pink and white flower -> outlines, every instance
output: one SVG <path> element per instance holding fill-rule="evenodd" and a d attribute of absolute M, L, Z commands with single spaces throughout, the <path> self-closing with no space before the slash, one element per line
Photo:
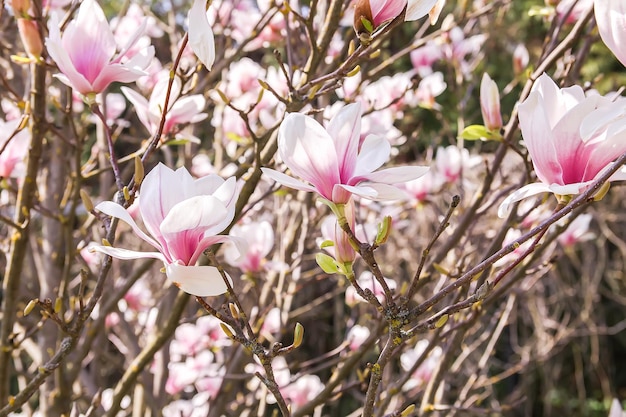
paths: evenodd
<path fill-rule="evenodd" d="M 241 257 L 235 245 L 225 245 L 224 252 L 225 259 L 230 265 L 238 267 L 245 273 L 253 273 L 260 272 L 264 267 L 267 261 L 266 257 L 274 246 L 274 232 L 271 224 L 265 220 L 261 222 L 251 222 L 244 224 L 233 226 L 230 233 L 231 236 L 238 236 L 242 238 L 246 238 L 248 245 L 248 249 L 245 255 Z"/>
<path fill-rule="evenodd" d="M 329 201 L 340 204 L 346 204 L 353 194 L 373 200 L 390 200 L 406 198 L 405 193 L 392 184 L 403 183 L 419 177 L 428 172 L 428 167 L 409 166 L 390 168 L 374 172 L 389 159 L 391 147 L 386 139 L 370 135 L 360 145 L 361 119 L 361 104 L 355 103 L 346 106 L 340 110 L 325 130 L 314 118 L 297 113 L 290 113 L 280 126 L 278 139 L 279 155 L 294 174 L 306 180 L 309 185 L 280 172 L 262 167 L 263 172 L 272 179 L 286 186 L 300 190 L 316 192 Z"/>
<path fill-rule="evenodd" d="M 206 10 L 206 0 L 194 0 L 192 7 L 189 11 L 188 16 L 188 33 L 189 45 L 193 52 L 209 71 L 210 71 L 215 60 L 215 45 L 213 32 L 208 19 L 208 13 Z"/>
<path fill-rule="evenodd" d="M 30 142 L 30 134 L 28 130 L 24 129 L 17 131 L 21 121 L 19 118 L 5 122 L 0 119 L 0 178 L 19 177 L 25 175 L 25 165 L 24 163 Z"/>
<path fill-rule="evenodd" d="M 218 269 L 211 266 L 194 266 L 204 250 L 215 244 L 230 241 L 236 244 L 241 253 L 245 253 L 245 242 L 239 238 L 219 234 L 232 222 L 237 197 L 235 177 L 225 180 L 214 174 L 195 180 L 184 167 L 174 171 L 159 163 L 145 178 L 140 188 L 139 208 L 143 222 L 149 234 L 142 231 L 132 218 L 128 211 L 118 204 L 108 201 L 97 204 L 96 209 L 103 213 L 120 219 L 127 223 L 139 237 L 158 249 L 158 252 L 141 252 L 106 246 L 97 246 L 95 250 L 120 259 L 155 258 L 165 262 L 167 278 L 184 291 L 197 296 L 214 296 L 226 292 L 227 288 Z"/>
<path fill-rule="evenodd" d="M 129 51 L 145 30 L 146 22 L 140 26 L 124 47 L 117 53 L 118 48 L 112 31 L 101 8 L 95 0 L 84 0 L 81 4 L 76 18 L 69 23 L 62 36 L 59 29 L 59 24 L 56 14 L 51 18 L 49 24 L 49 36 L 46 40 L 46 46 L 51 57 L 56 63 L 62 74 L 56 74 L 57 78 L 67 85 L 74 88 L 86 96 L 100 93 L 104 90 L 113 82 L 131 82 L 146 74 L 145 70 L 150 63 L 154 54 L 154 47 L 149 47 L 140 51 L 130 59 L 126 59 Z"/>
<path fill-rule="evenodd" d="M 206 101 L 203 96 L 199 94 L 186 96 L 179 99 L 182 87 L 181 82 L 179 78 L 174 78 L 170 94 L 169 105 L 165 118 L 165 122 L 162 134 L 166 135 L 175 131 L 176 126 L 180 124 L 197 123 L 207 118 L 208 114 L 202 112 L 206 105 Z M 153 134 L 158 130 L 168 89 L 169 79 L 163 76 L 157 83 L 148 101 L 142 95 L 127 87 L 121 87 L 121 91 L 134 106 L 139 119 L 149 132 Z"/>
<path fill-rule="evenodd" d="M 491 131 L 499 131 L 503 125 L 500 106 L 500 97 L 497 85 L 490 77 L 487 73 L 484 73 L 482 79 L 480 89 L 480 101 L 482 117 L 486 128 Z"/>
<path fill-rule="evenodd" d="M 585 191 L 593 181 L 609 167 L 614 159 L 626 152 L 626 113 L 622 97 L 616 100 L 593 93 L 586 96 L 582 88 L 577 86 L 560 89 L 548 75 L 543 74 L 535 83 L 529 97 L 519 105 L 519 120 L 523 138 L 533 163 L 535 171 L 540 182 L 527 185 L 516 191 L 504 200 L 499 209 L 499 217 L 505 217 L 511 204 L 529 196 L 545 192 L 553 193 L 558 196 L 566 196 L 578 194 Z M 614 175 L 610 180 L 626 179 L 626 172 L 622 170 Z"/>

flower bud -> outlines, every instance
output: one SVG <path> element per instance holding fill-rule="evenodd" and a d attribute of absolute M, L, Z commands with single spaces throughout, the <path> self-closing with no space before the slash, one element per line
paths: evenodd
<path fill-rule="evenodd" d="M 480 92 L 480 103 L 483 120 L 488 130 L 493 131 L 499 131 L 502 127 L 503 124 L 500 109 L 500 99 L 497 84 L 491 79 L 487 73 L 484 73 L 481 83 Z"/>
<path fill-rule="evenodd" d="M 32 20 L 20 18 L 17 21 L 18 28 L 22 42 L 29 56 L 33 59 L 39 59 L 43 49 L 43 45 L 37 23 Z"/>
<path fill-rule="evenodd" d="M 24 17 L 28 15 L 28 11 L 30 7 L 30 0 L 12 0 L 11 4 L 13 9 L 14 15 L 19 18 Z"/>
<path fill-rule="evenodd" d="M 513 68 L 515 74 L 520 74 L 527 68 L 530 59 L 528 50 L 523 44 L 519 44 L 515 49 L 513 53 Z"/>

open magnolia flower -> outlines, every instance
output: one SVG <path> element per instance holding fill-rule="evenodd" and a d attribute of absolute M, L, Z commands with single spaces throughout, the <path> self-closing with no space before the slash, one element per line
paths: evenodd
<path fill-rule="evenodd" d="M 374 172 L 389 159 L 391 146 L 385 138 L 369 135 L 360 144 L 361 122 L 361 103 L 354 103 L 346 106 L 340 110 L 325 129 L 313 118 L 297 113 L 288 114 L 280 127 L 278 137 L 279 155 L 293 173 L 311 184 L 306 184 L 284 174 L 271 169 L 262 168 L 263 172 L 272 179 L 286 186 L 300 190 L 317 192 L 324 198 L 337 204 L 346 204 L 353 194 L 373 200 L 390 200 L 406 198 L 407 194 L 393 185 L 413 180 L 425 174 L 429 168 L 416 166 L 394 167 Z"/>
<path fill-rule="evenodd" d="M 545 192 L 554 193 L 557 197 L 574 195 L 585 191 L 594 180 L 610 167 L 612 162 L 626 151 L 626 111 L 623 98 L 619 97 L 615 100 L 593 93 L 586 96 L 582 88 L 577 86 L 560 89 L 548 75 L 543 74 L 535 83 L 527 99 L 519 105 L 519 118 L 520 128 L 537 176 L 541 182 L 527 185 L 516 191 L 505 199 L 499 209 L 499 216 L 504 217 L 508 212 L 511 204 L 529 196 Z M 626 179 L 626 172 L 622 170 L 611 177 L 610 181 Z"/>
<path fill-rule="evenodd" d="M 211 296 L 225 293 L 227 288 L 219 271 L 213 266 L 194 266 L 204 250 L 214 244 L 230 241 L 239 249 L 240 254 L 244 254 L 246 246 L 244 240 L 233 236 L 219 235 L 233 220 L 237 196 L 235 177 L 224 180 L 216 175 L 209 175 L 195 180 L 184 167 L 174 171 L 159 163 L 145 178 L 140 188 L 139 209 L 143 222 L 150 235 L 144 233 L 133 220 L 129 212 L 120 205 L 109 201 L 98 204 L 96 209 L 107 215 L 118 218 L 129 224 L 138 236 L 159 250 L 158 252 L 141 252 L 106 246 L 97 246 L 92 249 L 120 259 L 153 258 L 160 259 L 165 263 L 167 278 L 184 291 L 197 296 Z"/>
<path fill-rule="evenodd" d="M 145 70 L 151 62 L 154 55 L 154 47 L 150 46 L 128 59 L 127 54 L 143 33 L 146 26 L 146 21 L 119 51 L 112 31 L 102 9 L 95 0 L 83 0 L 78 11 L 77 17 L 68 24 L 62 36 L 57 16 L 53 14 L 49 22 L 49 36 L 46 40 L 46 46 L 51 57 L 56 63 L 62 74 L 56 74 L 57 78 L 67 85 L 75 89 L 85 96 L 101 93 L 111 82 L 131 82 L 146 74 Z"/>

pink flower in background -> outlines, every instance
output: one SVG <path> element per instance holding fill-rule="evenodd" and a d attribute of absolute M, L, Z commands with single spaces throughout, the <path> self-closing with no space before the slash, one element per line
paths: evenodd
<path fill-rule="evenodd" d="M 207 296 L 218 295 L 226 292 L 227 288 L 217 268 L 209 266 L 194 266 L 204 250 L 215 244 L 230 241 L 236 244 L 241 253 L 245 253 L 245 242 L 239 238 L 217 234 L 223 231 L 233 220 L 236 198 L 236 185 L 234 177 L 224 180 L 216 175 L 210 175 L 196 180 L 183 168 L 174 171 L 159 163 L 146 177 L 141 185 L 139 204 L 142 220 L 150 235 L 146 234 L 139 228 L 126 209 L 120 205 L 109 201 L 98 204 L 95 208 L 103 213 L 120 219 L 127 223 L 139 237 L 157 248 L 160 252 L 140 252 L 106 246 L 97 246 L 95 250 L 120 259 L 155 258 L 165 262 L 167 278 L 184 291 L 197 296 Z"/>
<path fill-rule="evenodd" d="M 166 135 L 175 131 L 177 125 L 191 123 L 196 123 L 207 118 L 207 113 L 201 113 L 206 106 L 206 101 L 203 96 L 199 94 L 186 96 L 179 99 L 182 87 L 181 82 L 178 78 L 175 78 L 172 87 L 169 100 L 169 105 L 162 134 Z M 153 134 L 157 131 L 159 127 L 169 83 L 168 77 L 162 77 L 157 83 L 148 101 L 142 95 L 127 87 L 121 87 L 121 91 L 134 106 L 139 119 L 149 132 Z"/>
<path fill-rule="evenodd" d="M 67 85 L 74 88 L 84 95 L 101 93 L 113 82 L 131 82 L 146 74 L 145 70 L 154 55 L 154 50 L 152 46 L 141 51 L 130 59 L 126 59 L 128 53 L 145 29 L 145 21 L 117 54 L 118 48 L 114 36 L 102 10 L 95 0 L 84 0 L 81 4 L 76 18 L 68 24 L 63 34 L 60 33 L 58 20 L 54 14 L 49 23 L 49 36 L 46 40 L 46 46 L 51 57 L 56 63 L 62 74 L 56 74 L 57 78 Z"/>
<path fill-rule="evenodd" d="M 416 369 L 412 374 L 410 379 L 403 385 L 402 390 L 409 391 L 422 387 L 429 381 L 440 361 L 443 354 L 442 348 L 436 345 L 428 354 L 426 358 Z M 413 349 L 408 350 L 402 353 L 400 359 L 402 370 L 409 371 L 415 364 L 425 353 L 429 345 L 428 340 L 420 340 Z"/>
<path fill-rule="evenodd" d="M 574 245 L 577 243 L 593 239 L 595 236 L 589 229 L 590 223 L 593 217 L 590 213 L 586 213 L 580 215 L 568 224 L 567 228 L 562 233 L 558 235 L 557 239 L 560 244 L 565 247 L 569 247 Z M 566 217 L 562 220 L 568 219 Z"/>
<path fill-rule="evenodd" d="M 357 282 L 362 289 L 369 289 L 381 303 L 385 303 L 385 295 L 382 286 L 370 271 L 363 271 L 359 277 Z M 351 286 L 346 289 L 345 297 L 345 301 L 348 306 L 353 306 L 360 302 L 366 302 L 361 296 L 357 294 L 354 287 Z M 383 278 L 391 291 L 396 290 L 396 282 L 387 278 Z"/>
<path fill-rule="evenodd" d="M 412 21 L 420 19 L 426 15 L 442 1 L 440 0 L 361 0 L 356 2 L 355 19 L 355 27 L 358 28 L 362 18 L 366 19 L 373 24 L 374 29 L 385 22 L 393 19 L 401 14 L 406 7 L 405 21 Z M 437 12 L 433 19 L 436 21 Z M 440 11 L 439 7 L 436 11 Z"/>
<path fill-rule="evenodd" d="M 369 328 L 364 326 L 359 325 L 355 325 L 350 328 L 346 337 L 348 344 L 349 349 L 353 351 L 358 349 L 370 336 L 370 332 Z"/>
<path fill-rule="evenodd" d="M 0 178 L 19 177 L 25 175 L 25 167 L 24 163 L 30 142 L 30 134 L 28 129 L 23 129 L 19 132 L 15 133 L 21 122 L 21 119 L 14 119 L 7 122 L 0 121 Z"/>
<path fill-rule="evenodd" d="M 314 118 L 297 113 L 290 113 L 280 126 L 278 140 L 280 157 L 293 173 L 311 184 L 306 184 L 280 172 L 262 167 L 263 172 L 275 181 L 292 188 L 319 193 L 322 197 L 335 203 L 347 203 L 352 194 L 365 198 L 376 200 L 391 200 L 404 198 L 406 194 L 392 184 L 402 183 L 419 177 L 428 171 L 428 167 L 394 167 L 375 172 L 389 157 L 391 146 L 384 138 L 368 135 L 360 146 L 361 116 L 361 107 L 358 102 L 346 106 L 338 112 L 325 130 Z"/>
<path fill-rule="evenodd" d="M 623 97 L 616 100 L 593 93 L 586 96 L 582 88 L 577 86 L 560 89 L 548 75 L 543 74 L 535 83 L 531 92 L 527 99 L 519 105 L 519 121 L 522 134 L 537 176 L 541 182 L 527 185 L 516 191 L 503 201 L 498 212 L 501 218 L 507 214 L 511 204 L 529 196 L 545 192 L 553 193 L 559 196 L 575 195 L 584 191 L 615 159 L 626 151 L 626 114 Z M 614 175 L 611 180 L 626 179 L 626 172 L 622 170 Z"/>
<path fill-rule="evenodd" d="M 459 149 L 457 146 L 451 145 L 447 147 L 438 147 L 435 160 L 436 170 L 437 174 L 447 183 L 455 183 L 460 180 L 464 171 L 474 166 L 482 160 L 480 156 L 471 156 L 468 150 L 464 148 Z"/>
<path fill-rule="evenodd" d="M 252 273 L 259 272 L 264 269 L 264 264 L 267 262 L 266 257 L 274 246 L 274 232 L 271 224 L 266 221 L 260 222 L 252 222 L 233 226 L 230 232 L 230 236 L 236 236 L 247 239 L 248 249 L 245 255 L 241 257 L 235 245 L 225 245 L 224 252 L 225 259 L 230 265 L 238 267 L 245 273 Z"/>
<path fill-rule="evenodd" d="M 556 8 L 557 15 L 562 19 L 566 13 L 569 13 L 566 18 L 566 23 L 572 24 L 578 21 L 584 14 L 586 12 L 590 10 L 593 4 L 594 0 L 560 0 Z M 601 2 L 606 2 L 606 0 L 601 0 Z"/>
<path fill-rule="evenodd" d="M 594 10 L 596 21 L 601 38 L 606 45 L 622 64 L 626 66 L 626 2 L 622 0 L 594 0 Z"/>

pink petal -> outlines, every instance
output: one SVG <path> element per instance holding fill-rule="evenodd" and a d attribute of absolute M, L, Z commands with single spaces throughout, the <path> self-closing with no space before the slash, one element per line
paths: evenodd
<path fill-rule="evenodd" d="M 291 177 L 283 173 L 267 168 L 261 168 L 262 172 L 268 177 L 273 180 L 287 187 L 303 191 L 314 192 L 316 191 L 316 188 L 310 185 L 306 184 Z"/>
<path fill-rule="evenodd" d="M 336 183 L 341 183 L 335 143 L 326 130 L 313 118 L 296 113 L 291 113 L 285 118 L 280 127 L 278 140 L 279 144 L 279 153 L 282 159 L 295 175 L 314 185 L 320 194 L 326 198 L 331 200 L 332 188 Z"/>
<path fill-rule="evenodd" d="M 519 120 L 524 142 L 531 156 L 536 173 L 540 180 L 546 184 L 557 183 L 563 183 L 562 178 L 562 170 L 557 159 L 557 152 L 554 146 L 550 124 L 546 117 L 546 110 L 541 96 L 538 91 L 533 91 L 525 101 L 519 105 Z"/>
<path fill-rule="evenodd" d="M 342 108 L 330 122 L 326 129 L 329 135 L 334 139 L 338 164 L 340 172 L 340 177 L 343 182 L 347 181 L 351 176 L 355 168 L 357 158 L 361 127 L 361 103 L 353 103 Z"/>
<path fill-rule="evenodd" d="M 122 85 L 121 90 L 124 95 L 131 103 L 134 106 L 136 114 L 140 121 L 146 128 L 151 134 L 155 132 L 152 131 L 153 126 L 150 115 L 148 107 L 148 102 L 142 95 L 135 91 Z"/>

